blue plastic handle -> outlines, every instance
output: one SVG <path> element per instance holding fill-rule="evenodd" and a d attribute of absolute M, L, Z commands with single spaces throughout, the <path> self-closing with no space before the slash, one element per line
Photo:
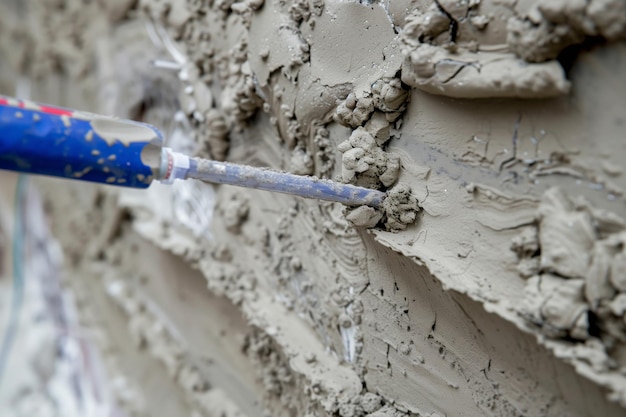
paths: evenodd
<path fill-rule="evenodd" d="M 135 188 L 147 188 L 153 179 L 160 177 L 163 138 L 160 132 L 152 126 L 142 123 L 102 116 L 0 96 L 0 169 L 67 178 Z"/>

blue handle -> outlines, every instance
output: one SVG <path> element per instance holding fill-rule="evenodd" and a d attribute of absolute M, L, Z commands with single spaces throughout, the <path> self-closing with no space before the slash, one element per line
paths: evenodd
<path fill-rule="evenodd" d="M 160 177 L 162 136 L 160 132 L 152 126 L 137 122 L 101 116 L 0 96 L 0 169 L 53 176 L 137 188 L 147 188 L 153 179 Z"/>

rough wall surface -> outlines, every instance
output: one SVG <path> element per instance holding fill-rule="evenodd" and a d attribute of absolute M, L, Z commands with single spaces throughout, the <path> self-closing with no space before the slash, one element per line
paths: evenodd
<path fill-rule="evenodd" d="M 1 51 L 4 71 L 30 79 L 32 99 L 147 121 L 163 129 L 173 148 L 197 155 L 325 177 L 385 190 L 401 182 L 419 202 L 417 219 L 402 211 L 408 200 L 381 213 L 248 190 L 190 182 L 138 191 L 41 180 L 53 228 L 63 246 L 67 267 L 84 322 L 96 328 L 110 373 L 124 382 L 116 394 L 129 415 L 404 416 L 562 416 L 623 415 L 626 404 L 626 277 L 624 189 L 626 86 L 620 76 L 626 69 L 626 4 L 623 0 L 557 1 L 464 0 L 363 2 L 324 0 L 124 0 L 114 1 L 44 0 L 12 5 L 26 24 L 0 14 Z"/>

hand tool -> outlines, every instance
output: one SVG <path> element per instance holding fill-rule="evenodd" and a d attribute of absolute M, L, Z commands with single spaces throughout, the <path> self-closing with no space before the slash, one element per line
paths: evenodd
<path fill-rule="evenodd" d="M 39 174 L 134 188 L 147 188 L 154 179 L 170 185 L 175 179 L 196 179 L 213 183 L 227 184 L 288 194 L 315 199 L 339 202 L 348 206 L 364 205 L 380 207 L 387 194 L 380 191 L 308 176 L 301 176 L 267 169 L 192 157 L 183 154 L 163 146 L 164 140 L 162 133 L 152 125 L 138 122 L 46 105 L 0 95 L 0 169 Z"/>

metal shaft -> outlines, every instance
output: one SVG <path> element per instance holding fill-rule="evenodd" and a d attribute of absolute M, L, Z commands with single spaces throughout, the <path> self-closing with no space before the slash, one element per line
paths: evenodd
<path fill-rule="evenodd" d="M 308 176 L 303 176 L 260 168 L 196 158 L 190 158 L 189 170 L 186 174 L 186 178 L 193 178 L 213 183 L 227 184 L 288 194 L 307 198 L 338 202 L 349 206 L 366 205 L 373 207 L 380 207 L 387 194 L 380 191 Z"/>

